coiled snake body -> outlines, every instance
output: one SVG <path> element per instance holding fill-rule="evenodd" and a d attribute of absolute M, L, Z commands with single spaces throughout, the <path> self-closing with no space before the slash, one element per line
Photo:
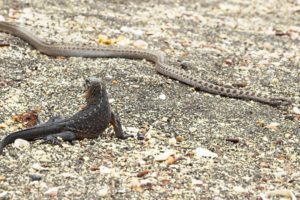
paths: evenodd
<path fill-rule="evenodd" d="M 165 57 L 163 53 L 158 51 L 146 50 L 129 48 L 107 47 L 106 46 L 92 47 L 65 45 L 48 44 L 29 31 L 22 27 L 8 22 L 0 22 L 0 31 L 8 33 L 21 38 L 37 49 L 39 51 L 47 55 L 52 56 L 79 57 L 102 57 L 117 58 L 140 59 L 145 59 L 155 63 L 155 68 L 158 73 L 177 80 L 206 92 L 223 96 L 247 100 L 251 100 L 274 106 L 287 105 L 291 103 L 289 99 L 277 97 L 277 98 L 262 94 L 258 92 L 252 92 L 252 91 L 236 89 L 219 86 L 203 80 L 188 73 L 182 69 L 178 69 L 170 66 L 165 63 Z"/>

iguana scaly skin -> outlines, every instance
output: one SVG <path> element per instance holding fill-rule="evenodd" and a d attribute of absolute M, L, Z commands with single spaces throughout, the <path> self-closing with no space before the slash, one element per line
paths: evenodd
<path fill-rule="evenodd" d="M 45 138 L 50 141 L 55 142 L 56 137 L 60 137 L 66 141 L 81 140 L 85 138 L 91 139 L 99 137 L 106 128 L 111 124 L 114 128 L 115 133 L 116 137 L 121 139 L 125 139 L 132 136 L 123 132 L 119 118 L 111 111 L 110 105 L 108 101 L 108 95 L 105 88 L 104 84 L 101 83 L 100 80 L 94 77 L 86 78 L 86 101 L 87 105 L 80 111 L 71 117 L 66 119 L 52 120 L 43 124 L 27 129 L 12 133 L 3 138 L 3 139 L 0 143 L 0 155 L 3 151 L 3 148 L 7 145 L 13 143 L 15 139 L 19 138 L 24 139 L 30 141 L 35 140 L 41 138 Z"/>

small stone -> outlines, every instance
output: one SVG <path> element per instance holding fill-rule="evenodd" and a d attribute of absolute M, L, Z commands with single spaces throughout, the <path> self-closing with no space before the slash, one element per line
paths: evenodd
<path fill-rule="evenodd" d="M 170 156 L 166 159 L 166 163 L 167 165 L 171 165 L 175 163 L 177 163 L 175 162 L 179 159 L 174 157 L 175 156 Z"/>
<path fill-rule="evenodd" d="M 157 131 L 151 128 L 150 127 L 149 131 L 146 132 L 144 136 L 145 139 L 148 140 L 152 139 L 152 136 L 157 134 Z"/>
<path fill-rule="evenodd" d="M 170 143 L 168 144 L 172 146 L 176 145 L 176 141 L 177 142 L 175 138 L 170 138 L 172 139 L 169 139 L 168 143 Z"/>
<path fill-rule="evenodd" d="M 128 38 L 122 37 L 121 36 L 117 38 L 117 44 L 120 46 L 129 46 L 129 45 L 131 42 Z"/>
<path fill-rule="evenodd" d="M 240 186 L 237 186 L 233 187 L 233 190 L 238 193 L 247 193 L 248 191 L 248 190 Z"/>
<path fill-rule="evenodd" d="M 156 181 L 154 179 L 150 178 L 148 179 L 144 179 L 140 181 L 140 183 L 141 187 L 150 189 L 150 187 L 151 189 L 154 184 L 155 186 Z"/>
<path fill-rule="evenodd" d="M 203 181 L 196 179 L 192 179 L 192 185 L 197 186 L 202 186 L 203 185 Z"/>
<path fill-rule="evenodd" d="M 109 98 L 109 102 L 110 104 L 114 102 L 116 100 L 113 98 Z"/>
<path fill-rule="evenodd" d="M 107 36 L 103 35 L 99 35 L 98 38 L 98 43 L 102 45 L 111 45 L 116 43 L 118 41 L 116 39 L 108 38 Z"/>
<path fill-rule="evenodd" d="M 2 175 L 0 175 L 0 181 L 2 181 L 6 179 L 6 177 Z"/>
<path fill-rule="evenodd" d="M 297 107 L 293 107 L 292 112 L 293 110 L 293 113 L 300 115 L 300 109 Z"/>
<path fill-rule="evenodd" d="M 215 153 L 203 148 L 199 147 L 197 148 L 196 148 L 195 152 L 196 156 L 201 157 L 210 157 L 214 158 L 219 156 Z"/>
<path fill-rule="evenodd" d="M 109 188 L 107 186 L 103 186 L 105 187 L 99 189 L 97 193 L 97 194 L 99 197 L 103 197 L 108 195 Z"/>
<path fill-rule="evenodd" d="M 0 194 L 0 199 L 9 199 L 8 196 L 8 192 L 6 191 L 2 192 Z"/>
<path fill-rule="evenodd" d="M 30 177 L 31 181 L 38 181 L 42 180 L 42 176 L 38 174 L 29 174 L 29 179 Z"/>
<path fill-rule="evenodd" d="M 156 139 L 154 138 L 150 138 L 149 140 L 148 138 L 146 144 L 149 145 L 153 146 L 154 145 L 156 144 Z"/>
<path fill-rule="evenodd" d="M 166 117 L 164 117 L 160 120 L 163 122 L 167 122 L 168 120 L 168 118 Z"/>
<path fill-rule="evenodd" d="M 238 6 L 234 4 L 222 2 L 223 3 L 221 3 L 218 5 L 221 10 L 233 13 L 238 12 L 239 12 L 241 8 Z"/>
<path fill-rule="evenodd" d="M 137 36 L 142 36 L 144 33 L 144 31 L 137 29 L 135 29 L 130 27 L 122 26 L 120 30 L 127 33 L 131 33 Z"/>
<path fill-rule="evenodd" d="M 154 158 L 154 160 L 159 162 L 160 161 L 164 161 L 168 159 L 168 157 L 173 155 L 176 153 L 172 150 L 166 150 L 165 152 L 158 155 Z"/>
<path fill-rule="evenodd" d="M 100 166 L 100 173 L 106 174 L 110 174 L 114 172 L 115 171 L 111 168 L 109 168 L 105 166 Z"/>
<path fill-rule="evenodd" d="M 130 133 L 128 134 L 132 134 L 136 135 L 139 131 L 139 129 L 135 127 L 126 127 L 126 132 Z"/>
<path fill-rule="evenodd" d="M 264 136 L 263 138 L 262 136 L 262 140 L 266 142 L 270 141 L 269 140 L 268 137 Z"/>
<path fill-rule="evenodd" d="M 31 167 L 36 170 L 43 170 L 44 168 L 38 163 L 34 163 Z"/>
<path fill-rule="evenodd" d="M 13 144 L 13 147 L 21 149 L 19 148 L 27 148 L 31 145 L 30 144 L 28 141 L 21 139 L 19 139 L 19 138 L 15 140 Z"/>
<path fill-rule="evenodd" d="M 179 142 L 183 142 L 184 141 L 184 137 L 179 135 L 180 136 L 176 136 L 176 141 Z"/>
<path fill-rule="evenodd" d="M 76 178 L 77 176 L 76 175 L 71 173 L 65 172 L 66 173 L 61 173 L 61 176 L 67 178 Z"/>
<path fill-rule="evenodd" d="M 8 127 L 6 124 L 2 123 L 0 125 L 0 129 L 4 129 Z"/>
<path fill-rule="evenodd" d="M 90 166 L 90 170 L 92 171 L 96 171 L 99 170 L 99 166 L 95 165 L 91 165 L 93 166 Z"/>
<path fill-rule="evenodd" d="M 235 143 L 235 144 L 240 142 L 240 139 L 238 138 L 226 138 L 225 140 L 229 142 Z"/>
<path fill-rule="evenodd" d="M 141 184 L 138 179 L 134 179 L 129 183 L 129 187 L 134 190 L 137 191 L 142 191 L 143 190 L 141 186 Z"/>
<path fill-rule="evenodd" d="M 226 59 L 224 62 L 227 66 L 231 66 L 233 63 L 234 62 L 230 59 Z"/>
<path fill-rule="evenodd" d="M 296 200 L 297 199 L 293 191 L 292 190 L 280 189 L 279 190 L 267 191 L 266 192 L 259 195 L 260 198 L 263 199 L 275 199 L 275 197 L 278 197 L 279 200 L 279 196 L 280 197 L 284 197 L 285 200 L 286 199 Z M 284 199 L 282 198 L 280 198 L 280 199 Z"/>
<path fill-rule="evenodd" d="M 192 134 L 194 132 L 198 129 L 195 127 L 190 127 L 189 130 Z"/>
<path fill-rule="evenodd" d="M 144 140 L 145 138 L 145 136 L 143 134 L 137 133 L 137 139 L 140 140 Z"/>
<path fill-rule="evenodd" d="M 141 87 L 138 85 L 133 85 L 135 84 L 131 85 L 132 88 L 136 88 L 137 89 Z"/>
<path fill-rule="evenodd" d="M 259 120 L 256 122 L 259 127 L 265 127 L 265 122 L 263 120 Z"/>
<path fill-rule="evenodd" d="M 160 94 L 159 97 L 159 99 L 164 100 L 166 99 L 166 95 L 164 94 Z"/>
<path fill-rule="evenodd" d="M 60 187 L 55 187 L 48 189 L 45 193 L 45 195 L 52 197 L 57 197 L 58 192 L 59 188 Z"/>
<path fill-rule="evenodd" d="M 143 177 L 151 172 L 149 170 L 145 170 L 140 172 L 137 174 L 137 177 Z"/>
<path fill-rule="evenodd" d="M 112 80 L 112 84 L 115 85 L 119 82 L 116 80 Z"/>
<path fill-rule="evenodd" d="M 140 40 L 138 40 L 134 42 L 133 45 L 134 46 L 138 48 L 145 49 L 149 48 L 148 47 L 148 43 L 144 42 L 146 41 Z"/>
<path fill-rule="evenodd" d="M 265 127 L 273 131 L 279 130 L 278 129 L 279 123 L 273 122 L 271 123 Z"/>

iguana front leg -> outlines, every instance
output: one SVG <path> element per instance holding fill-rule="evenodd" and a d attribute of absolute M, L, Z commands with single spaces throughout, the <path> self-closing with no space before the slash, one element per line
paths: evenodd
<path fill-rule="evenodd" d="M 111 119 L 110 124 L 113 126 L 115 134 L 116 137 L 122 139 L 126 139 L 130 137 L 133 137 L 133 135 L 128 134 L 123 131 L 122 126 L 120 120 L 120 119 L 117 115 L 112 112 L 111 113 Z"/>

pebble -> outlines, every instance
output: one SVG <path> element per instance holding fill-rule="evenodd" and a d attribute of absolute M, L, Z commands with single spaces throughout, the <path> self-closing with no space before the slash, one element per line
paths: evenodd
<path fill-rule="evenodd" d="M 140 40 L 136 40 L 138 41 L 133 42 L 133 46 L 139 48 L 143 49 L 147 49 L 148 47 L 148 43 L 144 42 L 146 41 Z"/>
<path fill-rule="evenodd" d="M 43 170 L 44 169 L 39 163 L 35 163 L 33 164 L 32 164 L 31 168 L 37 170 Z"/>
<path fill-rule="evenodd" d="M 19 139 L 19 138 L 15 140 L 13 144 L 13 147 L 21 149 L 19 148 L 26 148 L 24 149 L 29 148 L 30 144 L 29 142 L 23 139 Z"/>
<path fill-rule="evenodd" d="M 105 186 L 101 188 L 97 191 L 97 195 L 100 197 L 104 197 L 108 195 L 109 189 L 107 186 Z"/>
<path fill-rule="evenodd" d="M 197 186 L 202 186 L 203 185 L 203 181 L 201 180 L 196 179 L 192 179 L 192 185 Z"/>
<path fill-rule="evenodd" d="M 135 29 L 130 27 L 122 26 L 120 30 L 127 33 L 131 33 L 137 36 L 142 36 L 144 33 L 144 31 L 137 29 Z"/>
<path fill-rule="evenodd" d="M 119 37 L 117 40 L 117 44 L 120 46 L 124 46 L 125 47 L 130 45 L 131 42 L 132 41 L 127 38 L 123 37 Z"/>
<path fill-rule="evenodd" d="M 9 199 L 8 196 L 8 192 L 6 191 L 4 191 L 0 193 L 0 198 L 3 199 Z"/>
<path fill-rule="evenodd" d="M 293 110 L 293 113 L 300 115 L 300 109 L 297 107 L 293 107 L 292 112 Z"/>
<path fill-rule="evenodd" d="M 100 166 L 100 173 L 105 174 L 111 174 L 115 171 L 114 170 L 113 168 L 109 168 L 105 166 Z"/>
<path fill-rule="evenodd" d="M 175 151 L 173 150 L 166 150 L 165 152 L 160 154 L 156 156 L 155 156 L 154 160 L 157 161 L 163 161 L 167 160 L 169 156 L 171 156 L 175 154 Z"/>
<path fill-rule="evenodd" d="M 248 190 L 240 186 L 237 186 L 233 187 L 233 190 L 238 193 L 247 193 L 248 191 Z"/>
<path fill-rule="evenodd" d="M 170 140 L 169 138 L 169 142 L 168 140 L 169 145 L 173 146 L 176 145 L 177 141 L 176 138 L 171 138 Z"/>
<path fill-rule="evenodd" d="M 278 127 L 280 124 L 276 122 L 273 122 L 271 123 L 267 125 L 266 124 L 266 128 L 271 129 L 269 130 L 274 131 L 278 130 Z"/>
<path fill-rule="evenodd" d="M 166 95 L 164 94 L 160 94 L 159 97 L 159 99 L 164 100 L 166 100 Z"/>
<path fill-rule="evenodd" d="M 60 187 L 55 187 L 48 189 L 45 193 L 45 195 L 49 196 L 53 198 L 53 197 L 57 197 L 58 191 Z"/>
<path fill-rule="evenodd" d="M 203 148 L 199 147 L 197 149 L 196 147 L 195 154 L 196 156 L 201 157 L 208 157 L 215 158 L 219 156 L 215 153 Z"/>
<path fill-rule="evenodd" d="M 42 180 L 42 176 L 38 174 L 29 174 L 29 176 L 32 182 L 33 181 L 38 181 Z"/>

